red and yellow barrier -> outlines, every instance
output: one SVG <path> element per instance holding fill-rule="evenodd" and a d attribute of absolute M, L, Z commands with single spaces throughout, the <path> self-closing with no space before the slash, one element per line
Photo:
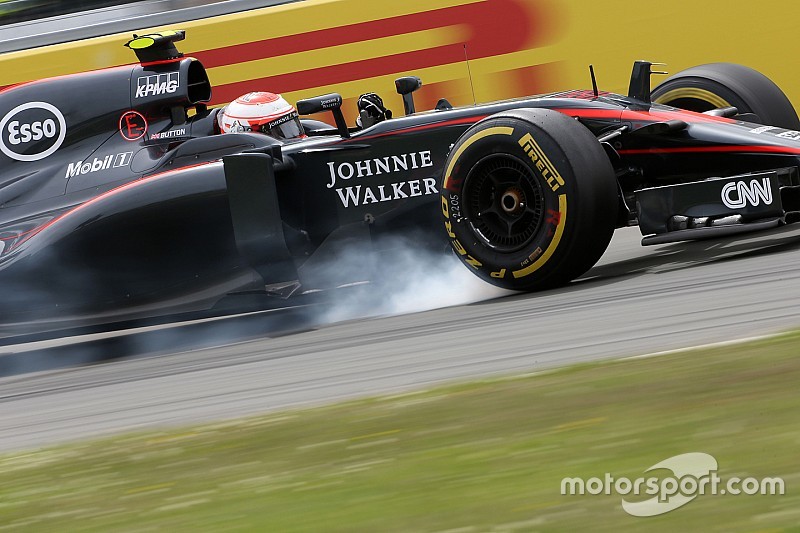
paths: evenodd
<path fill-rule="evenodd" d="M 353 115 L 355 97 L 364 92 L 377 91 L 395 112 L 403 109 L 392 82 L 401 75 L 419 75 L 425 84 L 416 96 L 418 109 L 431 108 L 441 96 L 458 105 L 589 86 L 588 63 L 594 63 L 601 89 L 625 93 L 632 62 L 637 58 L 665 62 L 671 72 L 704 62 L 729 61 L 753 66 L 778 83 L 795 103 L 800 103 L 800 89 L 792 39 L 800 7 L 795 0 L 775 0 L 766 7 L 744 0 L 673 1 L 651 9 L 626 1 L 588 2 L 584 0 L 405 0 L 397 3 L 368 0 L 306 0 L 289 4 L 157 28 L 144 28 L 140 30 L 187 29 L 187 39 L 179 49 L 204 61 L 215 89 L 213 103 L 223 103 L 253 89 L 280 92 L 290 101 L 334 91 L 344 95 L 346 113 Z M 0 55 L 0 87 L 40 78 L 134 62 L 131 52 L 121 45 L 130 37 L 129 33 Z"/>

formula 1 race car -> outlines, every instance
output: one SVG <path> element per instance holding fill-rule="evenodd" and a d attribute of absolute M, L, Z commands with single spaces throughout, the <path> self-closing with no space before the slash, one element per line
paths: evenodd
<path fill-rule="evenodd" d="M 397 236 L 432 249 L 452 248 L 467 268 L 488 282 L 509 289 L 531 291 L 563 285 L 588 270 L 603 254 L 615 228 L 638 224 L 647 245 L 773 228 L 796 220 L 800 207 L 800 120 L 781 90 L 758 72 L 734 64 L 713 64 L 687 70 L 650 91 L 651 62 L 635 62 L 627 96 L 612 94 L 593 89 L 454 108 L 443 98 L 434 110 L 416 112 L 412 93 L 422 84 L 415 76 L 396 80 L 406 115 L 349 128 L 341 110 L 342 97 L 331 94 L 296 102 L 300 116 L 331 112 L 335 125 L 303 119 L 307 137 L 285 143 L 259 133 L 219 133 L 216 109 L 207 109 L 212 87 L 201 63 L 176 51 L 181 31 L 135 37 L 128 45 L 138 54 L 138 64 L 27 83 L 0 91 L 0 320 L 5 332 L 67 326 L 104 324 L 188 312 L 226 313 L 252 306 L 285 305 L 302 295 L 360 281 L 329 275 L 338 258 L 367 249 L 389 259 Z M 362 279 L 373 274 L 365 270 L 349 274 Z"/>

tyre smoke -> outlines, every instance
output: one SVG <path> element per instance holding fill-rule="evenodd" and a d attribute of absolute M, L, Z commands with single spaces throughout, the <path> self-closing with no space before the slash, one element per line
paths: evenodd
<path fill-rule="evenodd" d="M 338 296 L 332 291 L 330 303 L 319 316 L 320 323 L 329 324 L 359 318 L 400 315 L 465 304 L 506 296 L 514 293 L 489 284 L 480 279 L 461 263 L 451 250 L 420 245 L 421 241 L 405 238 L 395 238 L 381 243 L 383 251 L 376 254 L 355 248 L 329 262 L 321 271 L 329 276 L 327 281 L 340 282 L 349 278 L 351 286 L 339 284 Z"/>
<path fill-rule="evenodd" d="M 138 358 L 201 349 L 250 340 L 293 334 L 350 320 L 407 314 L 491 299 L 513 294 L 480 280 L 448 249 L 406 236 L 381 241 L 376 248 L 373 244 L 364 245 L 362 240 L 336 244 L 332 250 L 306 262 L 300 269 L 302 288 L 286 300 L 264 296 L 255 307 L 241 308 L 235 303 L 223 312 L 232 316 L 212 316 L 199 320 L 184 316 L 177 322 L 141 327 L 105 332 L 101 326 L 94 328 L 94 333 L 73 338 L 58 335 L 22 345 L 0 345 L 0 377 L 123 359 Z M 91 278 L 71 286 L 91 287 Z M 0 332 L 8 334 L 15 330 L 12 326 L 0 327 Z M 35 322 L 18 326 L 35 329 Z M 261 306 L 265 301 L 271 309 Z"/>

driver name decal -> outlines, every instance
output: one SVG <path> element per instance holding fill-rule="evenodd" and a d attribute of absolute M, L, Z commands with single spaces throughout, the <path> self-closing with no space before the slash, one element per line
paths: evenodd
<path fill-rule="evenodd" d="M 179 129 L 164 131 L 166 132 L 155 133 L 150 135 L 150 140 L 158 140 L 178 138 L 186 136 L 186 128 L 177 128 Z"/>
<path fill-rule="evenodd" d="M 30 102 L 20 105 L 8 112 L 0 121 L 0 151 L 10 158 L 19 161 L 36 161 L 46 158 L 60 148 L 66 136 L 66 121 L 60 110 L 51 104 L 44 102 Z"/>
<path fill-rule="evenodd" d="M 423 151 L 341 163 L 327 162 L 330 182 L 325 186 L 329 189 L 335 188 L 341 203 L 344 208 L 434 194 L 438 194 L 435 177 L 400 181 L 380 185 L 368 184 L 349 185 L 354 180 L 405 172 L 434 166 L 431 151 Z"/>

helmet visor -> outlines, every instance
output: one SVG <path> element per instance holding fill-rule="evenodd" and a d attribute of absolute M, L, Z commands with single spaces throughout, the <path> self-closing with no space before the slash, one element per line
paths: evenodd
<path fill-rule="evenodd" d="M 304 135 L 304 130 L 299 118 L 298 112 L 294 111 L 276 119 L 262 124 L 258 131 L 278 139 L 293 139 Z"/>

